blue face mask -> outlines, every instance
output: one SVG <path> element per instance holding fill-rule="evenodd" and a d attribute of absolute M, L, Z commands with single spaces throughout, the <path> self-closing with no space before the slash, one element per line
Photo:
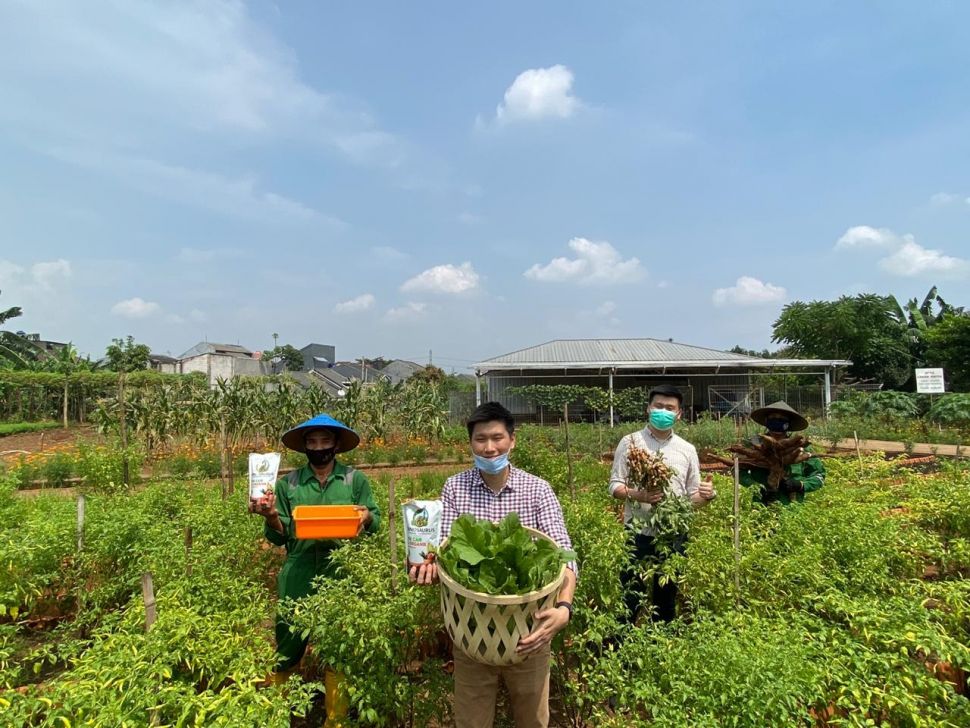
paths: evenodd
<path fill-rule="evenodd" d="M 507 452 L 493 458 L 485 458 L 474 454 L 474 462 L 476 467 L 483 472 L 489 474 L 497 474 L 503 471 L 509 464 L 509 454 Z"/>
<path fill-rule="evenodd" d="M 676 421 L 676 415 L 668 410 L 662 409 L 653 409 L 649 411 L 649 423 L 655 428 L 662 431 L 672 429 Z"/>

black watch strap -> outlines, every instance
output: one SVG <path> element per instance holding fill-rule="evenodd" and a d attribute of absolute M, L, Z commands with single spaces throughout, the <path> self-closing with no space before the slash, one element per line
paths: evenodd
<path fill-rule="evenodd" d="M 555 608 L 563 607 L 567 608 L 571 619 L 573 611 L 573 606 L 571 602 L 565 601 L 560 601 L 555 604 Z"/>

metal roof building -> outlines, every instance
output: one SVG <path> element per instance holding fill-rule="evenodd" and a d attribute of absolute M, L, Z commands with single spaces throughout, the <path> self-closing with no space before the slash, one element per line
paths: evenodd
<path fill-rule="evenodd" d="M 574 384 L 603 387 L 609 390 L 631 387 L 649 387 L 662 382 L 679 386 L 685 394 L 685 410 L 694 415 L 706 411 L 722 414 L 744 414 L 766 402 L 765 387 L 760 384 L 766 375 L 782 373 L 812 375 L 817 378 L 817 397 L 809 397 L 808 407 L 826 410 L 831 401 L 831 373 L 836 368 L 850 365 L 848 360 L 806 359 L 765 359 L 666 340 L 639 338 L 635 339 L 577 339 L 555 340 L 482 361 L 475 365 L 480 401 L 482 379 L 487 385 L 489 398 L 503 403 L 519 416 L 536 415 L 536 409 L 522 398 L 504 393 L 508 387 L 532 384 Z M 769 388 L 768 397 L 775 396 L 775 392 Z"/>

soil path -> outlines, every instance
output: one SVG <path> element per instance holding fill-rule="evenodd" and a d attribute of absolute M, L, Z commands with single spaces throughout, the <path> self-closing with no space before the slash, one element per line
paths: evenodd
<path fill-rule="evenodd" d="M 910 453 L 914 455 L 934 455 L 950 457 L 970 457 L 970 444 L 953 445 L 941 444 L 919 443 L 913 444 L 909 450 L 904 443 L 898 442 L 878 440 L 860 439 L 859 444 L 860 449 L 865 452 L 884 452 L 888 454 L 897 454 Z M 855 441 L 847 438 L 838 444 L 837 449 L 855 451 Z"/>
<path fill-rule="evenodd" d="M 100 437 L 93 425 L 84 425 L 80 426 L 72 426 L 66 429 L 62 428 L 10 435 L 0 437 L 0 452 L 15 451 L 39 452 L 50 448 L 55 445 L 72 444 L 80 439 L 96 440 Z"/>

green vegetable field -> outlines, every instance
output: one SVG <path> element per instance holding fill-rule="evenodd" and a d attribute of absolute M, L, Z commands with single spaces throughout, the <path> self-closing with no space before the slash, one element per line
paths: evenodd
<path fill-rule="evenodd" d="M 944 461 L 932 473 L 913 472 L 877 457 L 828 460 L 829 482 L 799 508 L 760 507 L 741 489 L 740 552 L 733 549 L 731 480 L 716 475 L 717 499 L 693 518 L 687 553 L 667 561 L 667 576 L 682 581 L 680 618 L 670 626 L 619 627 L 622 596 L 619 577 L 627 558 L 618 505 L 605 494 L 609 466 L 588 455 L 574 463 L 575 499 L 565 485 L 566 457 L 536 428 L 521 435 L 514 460 L 551 481 L 559 494 L 581 568 L 573 619 L 554 645 L 552 708 L 556 726 L 970 726 L 966 679 L 970 659 L 970 468 Z M 402 726 L 449 725 L 451 681 L 436 588 L 417 588 L 391 569 L 388 528 L 337 551 L 339 577 L 321 582 L 319 594 L 285 607 L 313 646 L 302 673 L 278 688 L 260 685 L 274 663 L 272 628 L 280 553 L 263 542 L 260 519 L 246 514 L 242 489 L 223 501 L 217 484 L 156 479 L 131 491 L 87 492 L 83 540 L 78 548 L 76 500 L 62 495 L 18 496 L 11 476 L 0 489 L 0 724 L 14 726 L 306 726 L 322 724 L 322 662 L 347 673 L 355 725 Z M 438 495 L 444 474 L 397 479 L 396 498 Z M 152 573 L 157 621 L 146 633 L 142 573 Z M 388 482 L 374 480 L 379 503 L 387 508 Z M 399 527 L 398 565 L 405 552 Z"/>

